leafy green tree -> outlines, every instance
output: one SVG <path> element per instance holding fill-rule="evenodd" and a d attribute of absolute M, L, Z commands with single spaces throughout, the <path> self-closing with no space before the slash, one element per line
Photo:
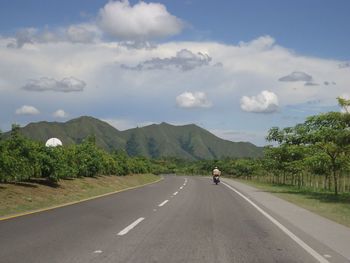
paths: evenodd
<path fill-rule="evenodd" d="M 323 176 L 324 178 L 323 185 L 324 189 L 326 189 L 330 190 L 331 186 L 330 174 L 331 174 L 332 169 L 330 160 L 327 155 L 327 154 L 322 151 L 319 151 L 316 147 L 305 159 L 305 165 L 310 172 L 318 176 Z"/>
<path fill-rule="evenodd" d="M 41 173 L 42 177 L 47 179 L 52 182 L 57 182 L 61 179 L 65 178 L 66 176 L 66 163 L 64 159 L 63 148 L 64 147 L 58 146 L 56 147 L 47 147 L 43 148 L 42 157 Z"/>
<path fill-rule="evenodd" d="M 128 160 L 129 158 L 126 152 L 121 150 L 117 151 L 115 151 L 112 155 L 113 158 L 116 164 L 116 174 L 119 175 L 127 175 L 129 172 Z"/>
<path fill-rule="evenodd" d="M 7 140 L 1 142 L 1 147 L 2 149 L 0 157 L 2 159 L 1 163 L 0 172 L 2 179 L 0 180 L 9 182 L 10 181 L 14 182 L 23 180 L 27 180 L 34 176 L 38 168 L 38 159 L 37 148 L 35 143 L 23 137 L 19 132 L 19 125 L 13 125 L 10 136 Z"/>
<path fill-rule="evenodd" d="M 338 102 L 339 106 L 341 106 L 347 114 L 348 112 L 349 114 L 350 104 L 350 99 L 348 100 L 344 98 L 340 97 L 337 97 Z"/>
<path fill-rule="evenodd" d="M 238 159 L 240 160 L 236 160 L 233 165 L 234 174 L 238 177 L 240 177 L 251 178 L 251 177 L 254 173 L 256 169 L 256 167 L 254 163 L 254 161 L 247 159 Z"/>
<path fill-rule="evenodd" d="M 342 165 L 344 165 L 341 160 L 345 160 L 342 157 L 347 155 L 350 151 L 350 129 L 349 114 L 345 114 L 338 112 L 330 112 L 322 114 L 309 117 L 306 121 L 293 127 L 289 127 L 284 129 L 272 128 L 269 132 L 267 139 L 271 141 L 275 141 L 283 145 L 300 145 L 316 147 L 318 150 L 323 152 L 328 158 L 331 164 L 331 170 L 334 187 L 334 193 L 338 195 L 338 187 L 339 175 Z"/>
<path fill-rule="evenodd" d="M 98 175 L 102 170 L 102 153 L 100 149 L 98 149 L 93 140 L 88 138 L 88 139 L 84 140 L 84 142 L 76 147 L 76 159 L 78 172 L 78 176 L 81 177 L 93 177 Z"/>

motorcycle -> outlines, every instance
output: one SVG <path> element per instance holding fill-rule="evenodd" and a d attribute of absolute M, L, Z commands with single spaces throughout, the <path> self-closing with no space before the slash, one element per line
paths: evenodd
<path fill-rule="evenodd" d="M 214 183 L 217 185 L 220 181 L 219 176 L 217 176 L 217 175 L 213 177 Z"/>

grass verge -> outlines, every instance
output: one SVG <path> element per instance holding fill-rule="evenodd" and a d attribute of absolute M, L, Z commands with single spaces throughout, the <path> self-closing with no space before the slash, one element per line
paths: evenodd
<path fill-rule="evenodd" d="M 159 176 L 148 174 L 141 175 L 115 176 L 100 176 L 92 178 L 87 177 L 68 180 L 62 180 L 56 185 L 50 185 L 46 183 L 46 181 L 38 179 L 20 183 L 12 184 L 0 184 L 0 218 L 4 217 L 36 210 L 48 208 L 82 200 L 96 196 L 113 192 L 154 182 L 160 179 Z"/>
<path fill-rule="evenodd" d="M 350 227 L 350 193 L 343 193 L 336 196 L 331 192 L 314 192 L 310 190 L 306 189 L 299 189 L 295 187 L 286 186 L 278 185 L 274 185 L 253 181 L 234 179 L 236 180 L 273 194 L 285 200 L 295 204 L 308 210 L 348 227 Z"/>

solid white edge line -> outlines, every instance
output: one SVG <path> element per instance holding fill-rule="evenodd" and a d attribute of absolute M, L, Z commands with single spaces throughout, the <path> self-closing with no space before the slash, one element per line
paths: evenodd
<path fill-rule="evenodd" d="M 173 195 L 177 195 L 178 193 L 179 192 L 175 192 L 174 194 L 173 192 Z"/>
<path fill-rule="evenodd" d="M 157 206 L 161 207 L 166 204 L 169 200 L 166 200 Z"/>
<path fill-rule="evenodd" d="M 327 260 L 308 245 L 289 230 L 270 215 L 262 209 L 247 197 L 231 186 L 226 183 L 222 182 L 223 186 L 224 185 L 236 193 L 248 202 L 273 223 L 292 239 L 306 251 L 317 260 L 321 263 L 329 263 L 329 261 Z"/>
<path fill-rule="evenodd" d="M 142 217 L 136 220 L 117 234 L 120 236 L 122 236 L 126 234 L 131 230 L 137 225 L 145 219 L 145 218 Z"/>

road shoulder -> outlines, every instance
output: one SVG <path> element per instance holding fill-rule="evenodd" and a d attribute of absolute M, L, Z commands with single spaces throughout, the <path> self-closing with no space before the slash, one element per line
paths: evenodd
<path fill-rule="evenodd" d="M 253 201 L 258 205 L 268 209 L 270 211 L 277 216 L 295 227 L 336 252 L 350 261 L 350 252 L 349 248 L 350 240 L 350 228 L 344 226 L 327 219 L 279 198 L 271 194 L 228 178 L 224 178 L 223 181 L 230 185 Z"/>

